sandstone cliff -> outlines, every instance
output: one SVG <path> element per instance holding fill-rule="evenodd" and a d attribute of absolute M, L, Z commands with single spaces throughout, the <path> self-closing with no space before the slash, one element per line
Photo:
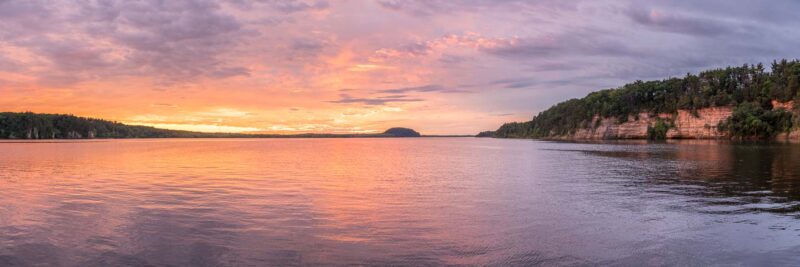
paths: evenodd
<path fill-rule="evenodd" d="M 696 139 L 709 139 L 725 137 L 725 134 L 719 131 L 717 127 L 719 123 L 725 120 L 731 116 L 733 112 L 733 107 L 714 107 L 697 110 L 697 116 L 686 110 L 679 110 L 677 117 L 674 121 L 675 127 L 671 129 L 667 132 L 667 138 Z"/>
<path fill-rule="evenodd" d="M 780 102 L 776 100 L 772 100 L 771 103 L 773 105 L 773 109 L 784 109 L 788 111 L 792 111 L 794 107 L 794 101 L 782 102 Z"/>
<path fill-rule="evenodd" d="M 700 109 L 696 111 L 696 115 L 687 110 L 679 110 L 677 114 L 658 114 L 654 116 L 645 112 L 640 113 L 636 116 L 629 116 L 627 122 L 619 123 L 619 119 L 612 117 L 606 118 L 602 118 L 595 116 L 592 123 L 593 128 L 580 129 L 571 135 L 565 136 L 557 136 L 553 139 L 583 139 L 587 140 L 608 139 L 644 139 L 648 138 L 648 127 L 653 126 L 659 118 L 665 121 L 672 122 L 674 126 L 667 131 L 667 138 L 682 139 L 707 139 L 724 138 L 725 134 L 717 130 L 717 125 L 732 115 L 733 107 L 725 107 L 715 107 Z"/>
<path fill-rule="evenodd" d="M 794 128 L 789 133 L 779 134 L 776 138 L 776 140 L 783 141 L 787 141 L 800 142 L 800 128 L 796 124 Z M 772 104 L 774 109 L 784 109 L 788 111 L 794 111 L 794 101 L 783 102 L 779 102 L 773 99 Z M 794 116 L 799 116 L 796 112 Z"/>

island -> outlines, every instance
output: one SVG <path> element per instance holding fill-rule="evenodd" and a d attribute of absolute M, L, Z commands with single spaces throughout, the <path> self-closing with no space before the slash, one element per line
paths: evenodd
<path fill-rule="evenodd" d="M 694 139 L 781 140 L 800 141 L 800 112 L 795 104 L 800 98 L 800 60 L 773 61 L 770 72 L 761 64 L 715 69 L 687 75 L 682 78 L 671 78 L 654 81 L 636 81 L 617 88 L 593 92 L 582 98 L 569 100 L 557 104 L 539 113 L 529 121 L 505 123 L 495 131 L 480 132 L 479 137 L 552 139 L 565 140 L 638 139 Z"/>
<path fill-rule="evenodd" d="M 422 137 L 420 133 L 412 129 L 399 127 L 389 129 L 382 133 L 374 134 L 342 134 L 320 133 L 284 134 L 230 133 L 210 133 L 162 129 L 145 126 L 128 125 L 117 122 L 91 118 L 87 118 L 64 114 L 43 114 L 28 112 L 1 112 L 0 117 L 0 139 L 108 139 L 131 138 L 337 138 Z M 429 137 L 444 137 L 442 136 L 425 136 Z"/>
<path fill-rule="evenodd" d="M 400 127 L 394 127 L 396 128 L 391 128 L 386 131 L 382 134 L 396 137 L 421 137 L 421 134 L 413 129 Z"/>

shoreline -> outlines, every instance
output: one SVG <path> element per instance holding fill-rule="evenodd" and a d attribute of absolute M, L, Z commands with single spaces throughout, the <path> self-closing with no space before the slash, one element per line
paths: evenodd
<path fill-rule="evenodd" d="M 654 144 L 664 144 L 684 142 L 719 143 L 717 144 L 800 144 L 800 140 L 794 140 L 781 138 L 763 139 L 746 139 L 710 138 L 670 138 L 658 140 L 653 140 L 645 138 L 627 138 L 605 139 L 594 139 L 572 138 L 530 138 L 508 137 L 490 137 L 496 139 L 530 140 L 552 142 L 577 143 L 631 143 Z"/>
<path fill-rule="evenodd" d="M 272 136 L 266 137 L 262 136 L 248 137 L 233 136 L 229 137 L 149 137 L 123 138 L 66 138 L 44 139 L 0 139 L 0 143 L 67 143 L 71 141 L 75 142 L 94 141 L 125 140 L 153 140 L 176 139 L 196 140 L 199 139 L 356 139 L 360 138 L 365 139 L 371 139 L 375 138 L 380 139 L 407 139 L 430 138 L 466 138 L 470 137 L 475 138 L 475 136 L 469 135 L 425 135 L 417 137 L 378 136 Z"/>

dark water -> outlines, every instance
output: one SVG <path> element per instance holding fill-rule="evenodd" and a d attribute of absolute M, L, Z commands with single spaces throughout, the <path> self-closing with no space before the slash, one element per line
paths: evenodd
<path fill-rule="evenodd" d="M 420 139 L 275 139 L 253 140 L 131 140 L 98 142 L 0 143 L 0 266 L 167 266 L 370 265 L 570 265 L 679 265 L 790 266 L 800 264 L 800 145 L 737 145 L 711 142 L 576 144 L 521 140 L 424 138 Z"/>

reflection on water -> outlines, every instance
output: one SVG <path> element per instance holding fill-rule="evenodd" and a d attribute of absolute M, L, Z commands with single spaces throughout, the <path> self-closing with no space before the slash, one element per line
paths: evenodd
<path fill-rule="evenodd" d="M 800 145 L 742 145 L 702 141 L 653 144 L 630 142 L 590 144 L 467 138 L 423 138 L 413 139 L 255 139 L 122 140 L 93 142 L 0 143 L 0 266 L 237 266 L 347 264 L 386 265 L 688 265 L 737 264 L 763 266 L 795 265 L 800 259 Z"/>
<path fill-rule="evenodd" d="M 792 215 L 800 211 L 800 146 L 783 144 L 728 144 L 711 141 L 682 141 L 667 145 L 659 145 L 640 143 L 641 147 L 633 146 L 606 146 L 609 149 L 565 150 L 585 153 L 589 155 L 621 159 L 644 165 L 633 168 L 624 168 L 615 171 L 628 178 L 619 182 L 623 185 L 634 186 L 638 190 L 673 194 L 696 198 L 689 201 L 700 205 L 679 205 L 685 208 L 691 207 L 703 212 L 735 213 L 750 212 L 768 212 Z M 648 168 L 658 166 L 660 170 L 641 173 L 641 167 Z"/>

